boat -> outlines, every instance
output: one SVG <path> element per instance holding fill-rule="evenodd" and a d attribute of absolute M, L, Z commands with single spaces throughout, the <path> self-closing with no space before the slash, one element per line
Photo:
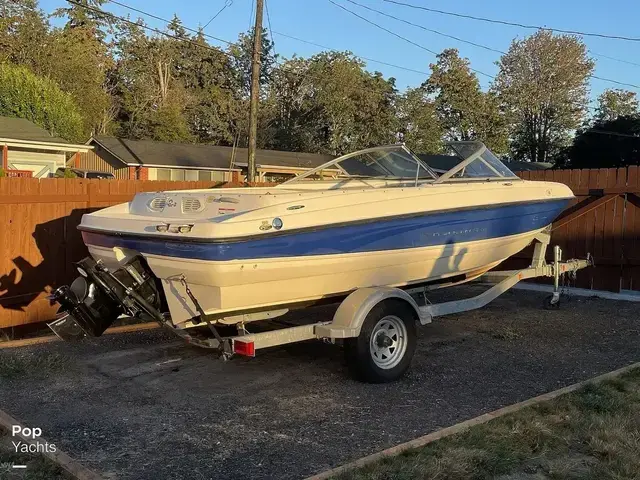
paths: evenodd
<path fill-rule="evenodd" d="M 281 314 L 287 310 L 345 297 L 359 288 L 383 286 L 404 288 L 421 285 L 444 287 L 474 280 L 529 245 L 561 213 L 574 196 L 565 184 L 521 180 L 479 140 L 449 144 L 459 163 L 440 175 L 402 144 L 370 148 L 341 156 L 276 186 L 151 192 L 137 194 L 132 201 L 84 215 L 78 228 L 91 256 L 78 264 L 79 278 L 69 287 L 61 287 L 52 297 L 73 317 L 85 335 L 98 336 L 121 314 L 160 312 L 172 329 L 183 330 L 203 325 L 241 325 Z"/>

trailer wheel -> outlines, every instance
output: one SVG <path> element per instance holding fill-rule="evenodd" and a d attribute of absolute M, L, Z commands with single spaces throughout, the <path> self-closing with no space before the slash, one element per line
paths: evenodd
<path fill-rule="evenodd" d="M 395 300 L 387 300 L 375 306 L 366 317 L 358 337 L 346 339 L 345 344 L 345 354 L 350 371 L 356 379 L 371 383 L 384 383 L 393 381 L 401 377 L 405 373 L 409 366 L 416 347 L 416 328 L 414 312 L 404 302 Z"/>

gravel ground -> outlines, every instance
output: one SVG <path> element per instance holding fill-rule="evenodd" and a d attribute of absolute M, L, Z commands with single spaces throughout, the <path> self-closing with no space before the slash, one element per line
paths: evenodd
<path fill-rule="evenodd" d="M 0 351 L 0 361 L 42 365 L 42 358 L 54 357 L 57 368 L 0 378 L 0 408 L 29 425 L 43 428 L 43 436 L 86 465 L 114 479 L 152 479 L 301 478 L 509 404 L 627 365 L 640 359 L 640 304 L 574 297 L 558 311 L 545 311 L 540 308 L 544 294 L 512 290 L 481 310 L 444 318 L 419 329 L 418 347 L 409 374 L 399 382 L 386 385 L 365 385 L 350 380 L 340 347 L 313 341 L 260 352 L 255 359 L 236 358 L 224 364 L 206 352 L 181 344 L 160 330 L 109 336 L 75 345 L 58 343 Z M 483 287 L 465 286 L 439 293 L 443 296 L 477 294 Z M 332 314 L 326 307 L 305 312 L 320 317 Z M 66 363 L 60 368 L 61 355 Z"/>

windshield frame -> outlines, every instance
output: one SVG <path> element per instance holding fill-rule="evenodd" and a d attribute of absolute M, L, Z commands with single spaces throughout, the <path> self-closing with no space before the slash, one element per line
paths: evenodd
<path fill-rule="evenodd" d="M 357 151 L 341 156 L 303 173 L 282 183 L 282 185 L 294 183 L 298 181 L 303 180 L 320 172 L 331 168 L 340 170 L 347 178 L 386 179 L 391 179 L 414 180 L 416 187 L 419 181 L 436 181 L 438 178 L 438 174 L 403 144 L 389 145 L 369 148 Z M 417 163 L 416 173 L 415 177 L 376 176 L 372 176 L 354 175 L 347 172 L 339 163 L 353 157 L 369 153 L 381 151 L 385 151 L 402 150 L 410 156 Z M 431 178 L 426 179 L 419 177 L 421 167 Z"/>
<path fill-rule="evenodd" d="M 459 152 L 455 149 L 455 145 L 477 145 L 476 149 L 472 154 L 465 158 L 455 166 L 438 177 L 434 182 L 434 184 L 453 182 L 488 181 L 522 180 L 516 175 L 510 176 L 506 176 L 501 173 L 482 157 L 485 152 L 490 151 L 485 144 L 479 141 L 458 141 L 445 144 L 452 147 L 459 159 L 461 158 Z M 464 169 L 469 165 L 476 160 L 480 161 L 490 170 L 495 174 L 495 176 L 477 177 L 469 177 L 453 178 L 454 175 Z M 509 172 L 510 170 L 507 165 L 503 165 Z"/>

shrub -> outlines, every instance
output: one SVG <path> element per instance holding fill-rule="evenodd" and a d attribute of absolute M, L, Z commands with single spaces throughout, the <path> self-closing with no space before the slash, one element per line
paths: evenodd
<path fill-rule="evenodd" d="M 49 79 L 37 76 L 26 67 L 5 63 L 0 65 L 0 115 L 17 117 L 26 119 L 45 129 L 54 136 L 59 136 L 71 141 L 82 141 L 83 122 L 80 113 L 71 96 L 60 89 L 55 82 Z"/>

